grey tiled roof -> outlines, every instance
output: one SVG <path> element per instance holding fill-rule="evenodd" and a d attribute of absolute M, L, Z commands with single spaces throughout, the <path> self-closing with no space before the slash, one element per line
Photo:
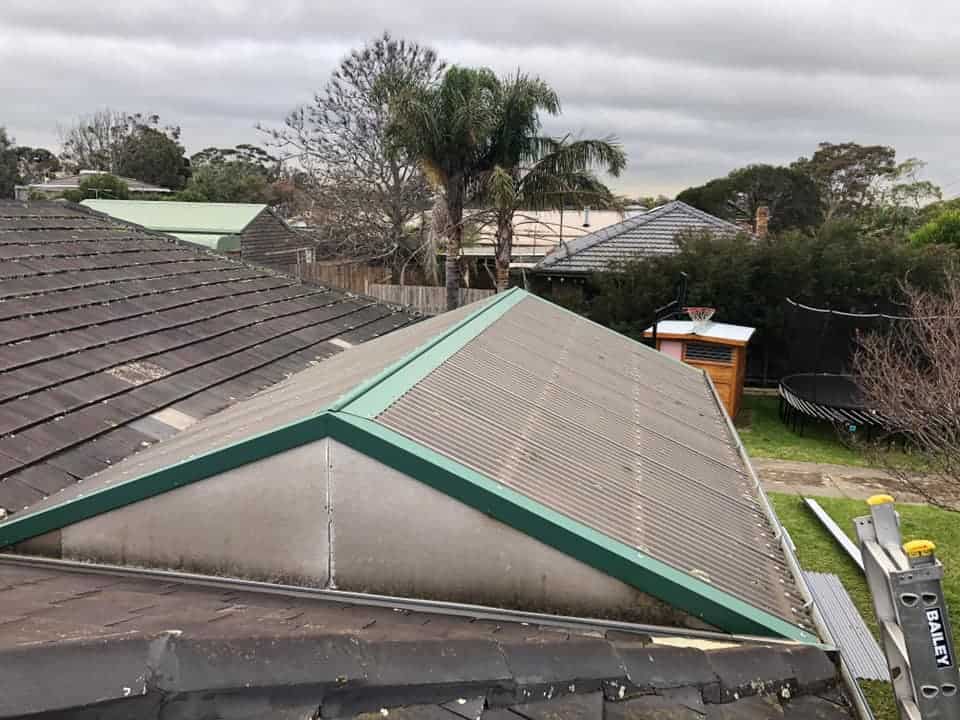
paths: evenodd
<path fill-rule="evenodd" d="M 307 717 L 406 720 L 503 720 L 647 718 L 781 718 L 785 720 L 849 720 L 851 716 L 830 657 L 821 648 L 788 644 L 716 643 L 704 649 L 680 646 L 680 637 L 668 643 L 656 634 L 591 626 L 573 628 L 540 615 L 537 623 L 473 617 L 467 609 L 389 607 L 373 598 L 292 591 L 288 588 L 241 585 L 219 579 L 145 573 L 71 563 L 38 563 L 5 557 L 0 558 L 0 600 L 4 618 L 0 631 L 0 719 L 38 713 L 75 718 L 244 717 L 297 718 Z"/>
<path fill-rule="evenodd" d="M 544 272 L 581 274 L 604 270 L 613 262 L 659 255 L 673 254 L 679 249 L 675 238 L 681 233 L 693 231 L 706 231 L 728 235 L 742 232 L 740 227 L 697 209 L 681 201 L 673 201 L 662 206 L 559 246 L 538 264 L 537 269 Z"/>
<path fill-rule="evenodd" d="M 95 177 L 96 174 L 79 174 L 70 176 L 55 178 L 42 183 L 35 183 L 28 186 L 31 190 L 43 192 L 54 192 L 78 188 L 82 181 L 91 177 Z M 117 176 L 128 186 L 128 190 L 132 192 L 157 193 L 167 193 L 172 192 L 167 188 L 163 187 L 132 178 Z"/>
<path fill-rule="evenodd" d="M 382 303 L 317 286 L 306 286 L 280 273 L 207 253 L 190 244 L 72 205 L 47 201 L 28 203 L 0 202 L 0 509 L 17 512 L 179 430 L 177 425 L 207 416 L 343 349 L 331 340 L 357 344 L 418 320 L 419 316 Z M 176 410 L 177 421 L 171 426 L 159 412 L 165 408 Z"/>

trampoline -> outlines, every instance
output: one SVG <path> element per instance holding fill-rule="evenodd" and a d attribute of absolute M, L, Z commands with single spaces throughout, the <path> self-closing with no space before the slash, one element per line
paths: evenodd
<path fill-rule="evenodd" d="M 807 420 L 828 422 L 849 432 L 864 428 L 868 436 L 885 425 L 882 417 L 867 406 L 851 374 L 853 357 L 857 346 L 857 338 L 860 333 L 882 331 L 893 321 L 908 319 L 879 312 L 867 313 L 812 307 L 787 298 L 785 312 L 786 349 L 792 367 L 779 383 L 780 419 L 795 431 L 802 433 Z"/>
<path fill-rule="evenodd" d="M 882 419 L 877 413 L 866 406 L 852 376 L 832 373 L 799 373 L 782 378 L 779 387 L 781 420 L 795 431 L 801 431 L 807 418 L 820 420 L 843 426 L 849 431 L 854 432 L 861 427 L 866 428 L 869 435 L 874 429 L 883 425 Z"/>

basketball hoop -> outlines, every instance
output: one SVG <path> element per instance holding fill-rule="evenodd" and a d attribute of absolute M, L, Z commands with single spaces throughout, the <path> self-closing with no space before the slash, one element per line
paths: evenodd
<path fill-rule="evenodd" d="M 711 307 L 688 307 L 684 309 L 691 319 L 693 323 L 693 333 L 699 333 L 703 332 L 715 312 L 715 308 Z"/>

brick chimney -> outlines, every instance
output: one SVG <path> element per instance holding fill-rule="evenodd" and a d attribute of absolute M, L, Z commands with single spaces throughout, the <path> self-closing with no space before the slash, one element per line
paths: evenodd
<path fill-rule="evenodd" d="M 759 238 L 765 238 L 768 232 L 769 210 L 768 206 L 759 206 L 756 210 L 754 230 L 754 234 Z"/>

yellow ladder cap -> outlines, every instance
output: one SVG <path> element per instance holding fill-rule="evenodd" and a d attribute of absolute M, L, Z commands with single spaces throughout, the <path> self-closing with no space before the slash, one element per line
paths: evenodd
<path fill-rule="evenodd" d="M 904 552 L 910 557 L 921 557 L 928 556 L 934 553 L 936 545 L 931 541 L 922 539 L 918 539 L 907 542 L 903 546 Z"/>
<path fill-rule="evenodd" d="M 867 499 L 867 504 L 871 506 L 894 503 L 894 499 L 891 495 L 887 494 L 876 494 Z"/>

